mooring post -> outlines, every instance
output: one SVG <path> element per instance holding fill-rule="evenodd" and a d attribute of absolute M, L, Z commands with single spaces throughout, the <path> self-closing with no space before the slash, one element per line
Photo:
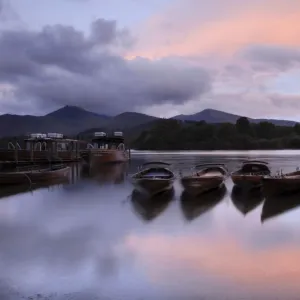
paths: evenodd
<path fill-rule="evenodd" d="M 15 150 L 14 148 L 15 152 L 15 161 L 17 165 L 18 163 L 18 152 L 17 143 L 17 139 L 15 136 L 15 144 L 14 142 Z"/>

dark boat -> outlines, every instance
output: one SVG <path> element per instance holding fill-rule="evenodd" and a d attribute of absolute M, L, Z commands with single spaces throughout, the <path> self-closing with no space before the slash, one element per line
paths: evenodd
<path fill-rule="evenodd" d="M 53 165 L 47 168 L 42 168 L 39 166 L 28 166 L 9 171 L 4 171 L 0 172 L 0 185 L 29 184 L 45 182 L 61 178 L 65 178 L 69 176 L 70 167 L 62 165 Z"/>
<path fill-rule="evenodd" d="M 263 185 L 263 191 L 266 196 L 269 195 L 274 195 L 287 194 L 296 192 L 300 191 L 300 171 L 296 171 L 294 172 L 283 174 L 283 173 L 273 176 L 265 176 L 262 181 Z"/>
<path fill-rule="evenodd" d="M 214 208 L 224 197 L 227 191 L 226 186 L 223 184 L 220 188 L 204 193 L 200 195 L 193 195 L 184 190 L 181 196 L 181 208 L 184 215 L 187 220 L 191 221 L 208 211 Z"/>
<path fill-rule="evenodd" d="M 151 221 L 160 215 L 167 208 L 169 204 L 173 199 L 175 193 L 173 188 L 162 192 L 154 195 L 155 196 L 150 196 L 140 192 L 139 190 L 133 190 L 131 197 L 131 201 L 134 209 L 138 216 L 142 218 L 145 221 Z"/>
<path fill-rule="evenodd" d="M 140 166 L 138 170 L 141 170 L 132 176 L 132 182 L 136 189 L 137 189 L 148 194 L 153 195 L 172 188 L 175 177 L 174 173 L 168 168 L 172 165 L 164 162 L 147 162 Z"/>
<path fill-rule="evenodd" d="M 263 206 L 261 216 L 261 222 L 263 222 L 266 220 L 285 213 L 298 207 L 300 207 L 300 192 L 299 192 L 289 195 L 275 195 L 266 197 L 266 199 Z"/>
<path fill-rule="evenodd" d="M 248 161 L 244 161 L 239 169 L 231 174 L 231 177 L 234 184 L 242 188 L 249 189 L 258 187 L 262 185 L 262 179 L 263 177 L 271 174 L 271 172 L 268 166 L 268 163 L 264 161 L 254 160 L 246 160 Z"/>
<path fill-rule="evenodd" d="M 193 194 L 198 194 L 212 190 L 221 187 L 226 179 L 228 175 L 228 170 L 224 164 L 200 164 L 195 166 L 191 175 L 185 176 L 181 178 L 181 183 L 185 190 Z"/>
<path fill-rule="evenodd" d="M 231 199 L 235 207 L 244 215 L 245 215 L 253 210 L 257 207 L 263 202 L 264 198 L 262 191 L 260 187 L 247 190 L 243 189 L 238 186 L 233 186 L 232 192 L 231 195 Z"/>
<path fill-rule="evenodd" d="M 81 151 L 81 156 L 84 160 L 84 161 L 90 165 L 100 165 L 108 163 L 117 163 L 124 162 L 128 161 L 130 157 L 129 150 L 125 146 L 125 140 L 123 136 L 123 132 L 114 132 L 112 136 L 107 136 L 105 132 L 95 132 L 94 136 L 88 144 L 86 150 Z"/>

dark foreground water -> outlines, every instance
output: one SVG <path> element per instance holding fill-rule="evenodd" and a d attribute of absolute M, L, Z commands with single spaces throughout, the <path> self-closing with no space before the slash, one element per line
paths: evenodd
<path fill-rule="evenodd" d="M 300 166 L 300 152 L 240 152 L 192 153 L 135 153 L 130 166 L 117 165 L 89 175 L 78 165 L 74 165 L 70 183 L 38 188 L 29 192 L 26 186 L 0 190 L 0 281 L 0 300 L 35 299 L 68 299 L 77 300 L 102 299 L 131 300 L 162 299 L 300 299 L 300 208 L 300 195 L 278 199 L 264 200 L 259 193 L 245 195 L 234 192 L 230 178 L 226 183 L 227 188 L 198 199 L 189 199 L 183 194 L 179 182 L 175 183 L 174 193 L 148 203 L 136 197 L 131 197 L 132 187 L 127 178 L 145 160 L 162 160 L 173 163 L 176 171 L 203 162 L 226 162 L 232 171 L 246 156 L 269 160 L 274 172 L 282 168 L 285 172 Z"/>

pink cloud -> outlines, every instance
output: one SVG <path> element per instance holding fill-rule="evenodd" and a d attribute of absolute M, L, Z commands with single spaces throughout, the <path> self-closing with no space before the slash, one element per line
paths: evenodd
<path fill-rule="evenodd" d="M 253 44 L 265 44 L 291 46 L 299 46 L 300 22 L 300 2 L 293 0 L 278 0 L 244 1 L 231 0 L 227 1 L 213 0 L 208 3 L 200 0 L 182 0 L 177 2 L 162 14 L 155 16 L 144 24 L 139 31 L 139 42 L 135 51 L 130 55 L 138 55 L 151 58 L 156 57 L 164 57 L 172 55 L 179 55 L 184 56 L 204 54 L 214 54 L 223 56 L 232 55 L 237 51 L 246 46 Z"/>

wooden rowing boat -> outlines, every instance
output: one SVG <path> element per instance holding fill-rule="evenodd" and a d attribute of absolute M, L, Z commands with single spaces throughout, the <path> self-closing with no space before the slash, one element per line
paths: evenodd
<path fill-rule="evenodd" d="M 262 181 L 263 185 L 263 192 L 266 196 L 283 194 L 292 193 L 300 191 L 300 171 L 296 171 L 294 172 L 283 174 L 283 173 L 273 176 L 265 176 Z"/>
<path fill-rule="evenodd" d="M 148 194 L 153 195 L 172 188 L 175 180 L 175 176 L 173 172 L 168 168 L 172 165 L 164 162 L 148 162 L 143 164 L 139 168 L 140 171 L 134 174 L 131 178 L 132 183 L 136 189 L 140 191 Z"/>
<path fill-rule="evenodd" d="M 264 161 L 254 160 L 246 160 L 248 161 L 244 161 L 239 169 L 231 174 L 231 177 L 234 184 L 242 188 L 246 189 L 250 189 L 258 187 L 262 185 L 262 179 L 263 177 L 271 174 L 271 172 L 268 166 L 268 163 Z"/>
<path fill-rule="evenodd" d="M 0 172 L 0 185 L 21 184 L 30 184 L 34 183 L 47 182 L 55 179 L 69 177 L 70 167 L 62 165 L 54 165 L 47 168 L 42 168 L 42 169 L 38 166 L 30 166 L 19 168 L 13 171 L 6 171 Z"/>
<path fill-rule="evenodd" d="M 183 176 L 181 179 L 181 183 L 185 190 L 190 193 L 194 194 L 198 194 L 219 188 L 223 184 L 226 179 L 228 175 L 228 170 L 224 164 L 199 164 L 193 168 L 192 174 L 187 176 Z"/>

